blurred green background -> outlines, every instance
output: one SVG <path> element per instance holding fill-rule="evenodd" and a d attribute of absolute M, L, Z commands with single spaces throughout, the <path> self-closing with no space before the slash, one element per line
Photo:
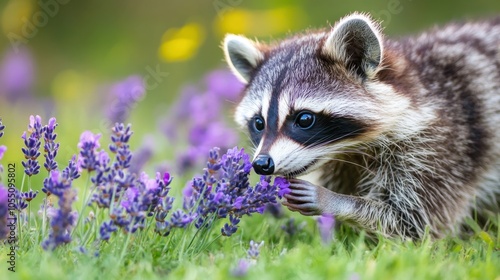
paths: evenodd
<path fill-rule="evenodd" d="M 91 0 L 1 0 L 0 4 L 1 14 L 0 58 L 13 47 L 25 48 L 32 54 L 34 73 L 32 92 L 33 99 L 12 102 L 0 94 L 0 116 L 7 127 L 4 138 L 0 139 L 0 143 L 9 146 L 3 164 L 12 161 L 20 163 L 21 134 L 26 128 L 29 115 L 38 114 L 45 120 L 54 115 L 60 124 L 57 130 L 61 144 L 59 162 L 64 162 L 75 153 L 79 135 L 84 130 L 103 132 L 101 120 L 103 116 L 99 106 L 106 92 L 106 86 L 134 74 L 153 77 L 148 80 L 146 96 L 133 111 L 129 119 L 137 136 L 131 141 L 134 149 L 142 140 L 142 135 L 151 134 L 159 139 L 159 153 L 155 154 L 156 160 L 167 157 L 170 149 L 166 139 L 158 130 L 159 117 L 164 115 L 184 84 L 198 81 L 210 70 L 225 67 L 220 43 L 225 33 L 240 33 L 263 41 L 274 40 L 303 29 L 324 27 L 332 24 L 341 17 L 354 11 L 370 12 L 375 18 L 382 20 L 386 35 L 395 37 L 414 33 L 434 25 L 454 20 L 481 18 L 497 14 L 500 10 L 500 1 L 487 0 L 465 1 L 448 0 L 442 1 L 393 0 L 375 1 L 317 1 L 213 0 L 203 1 L 185 0 L 113 1 Z"/>

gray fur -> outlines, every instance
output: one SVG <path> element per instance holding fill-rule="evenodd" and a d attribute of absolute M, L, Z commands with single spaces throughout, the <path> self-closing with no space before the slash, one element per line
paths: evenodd
<path fill-rule="evenodd" d="M 465 219 L 475 213 L 482 217 L 499 212 L 500 206 L 500 18 L 479 22 L 458 23 L 434 29 L 419 36 L 395 41 L 383 38 L 376 24 L 366 15 L 354 14 L 339 21 L 331 30 L 306 32 L 269 46 L 258 45 L 261 58 L 248 79 L 248 84 L 235 115 L 237 122 L 246 129 L 255 115 L 261 115 L 267 125 L 257 141 L 255 154 L 269 154 L 276 164 L 275 173 L 290 177 L 292 193 L 286 196 L 286 206 L 305 215 L 334 214 L 337 218 L 369 232 L 377 232 L 386 236 L 423 237 L 426 226 L 434 237 L 459 233 Z M 310 139 L 317 139 L 313 146 L 309 141 L 298 142 L 294 137 L 294 127 L 287 126 L 293 113 L 303 110 L 345 120 L 325 129 L 334 133 L 345 128 L 346 135 L 326 141 L 311 134 Z M 364 52 L 352 54 L 353 45 Z M 306 180 L 295 179 L 296 176 L 309 176 Z M 356 55 L 358 64 L 348 61 Z"/>

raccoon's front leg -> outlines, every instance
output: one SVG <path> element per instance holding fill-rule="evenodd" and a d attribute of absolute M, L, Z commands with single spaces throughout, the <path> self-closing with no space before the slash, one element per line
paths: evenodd
<path fill-rule="evenodd" d="M 399 228 L 403 225 L 397 225 L 394 221 L 398 221 L 396 212 L 388 205 L 383 202 L 349 195 L 339 194 L 325 188 L 300 179 L 289 179 L 291 193 L 285 195 L 286 201 L 282 204 L 292 211 L 296 211 L 309 216 L 314 215 L 331 214 L 340 220 L 356 224 L 361 227 L 370 232 L 380 232 L 384 235 L 389 236 L 399 235 L 406 230 Z"/>

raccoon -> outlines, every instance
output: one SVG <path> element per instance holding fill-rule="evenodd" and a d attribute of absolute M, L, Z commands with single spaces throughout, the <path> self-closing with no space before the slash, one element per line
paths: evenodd
<path fill-rule="evenodd" d="M 441 28 L 435 28 L 418 36 L 392 40 L 384 37 L 379 24 L 366 14 L 354 13 L 340 20 L 327 30 L 309 31 L 272 44 L 263 44 L 238 35 L 227 34 L 223 43 L 226 60 L 234 73 L 246 86 L 235 112 L 235 121 L 247 131 L 255 147 L 253 166 L 257 174 L 268 175 L 274 174 L 289 177 L 291 193 L 285 196 L 284 206 L 305 215 L 332 214 L 339 220 L 371 233 L 384 236 L 421 239 L 428 230 L 434 238 L 460 233 L 467 217 L 486 217 L 499 212 L 500 192 L 500 18 L 476 22 L 454 23 Z"/>

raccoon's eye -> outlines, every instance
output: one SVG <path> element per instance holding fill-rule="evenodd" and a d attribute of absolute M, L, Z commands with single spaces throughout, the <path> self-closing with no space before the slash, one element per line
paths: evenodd
<path fill-rule="evenodd" d="M 262 131 L 265 127 L 264 121 L 260 116 L 254 118 L 254 126 L 257 131 Z"/>
<path fill-rule="evenodd" d="M 311 113 L 309 112 L 303 112 L 299 114 L 296 119 L 296 124 L 301 128 L 306 129 L 311 128 L 314 124 L 315 120 L 315 116 Z"/>

